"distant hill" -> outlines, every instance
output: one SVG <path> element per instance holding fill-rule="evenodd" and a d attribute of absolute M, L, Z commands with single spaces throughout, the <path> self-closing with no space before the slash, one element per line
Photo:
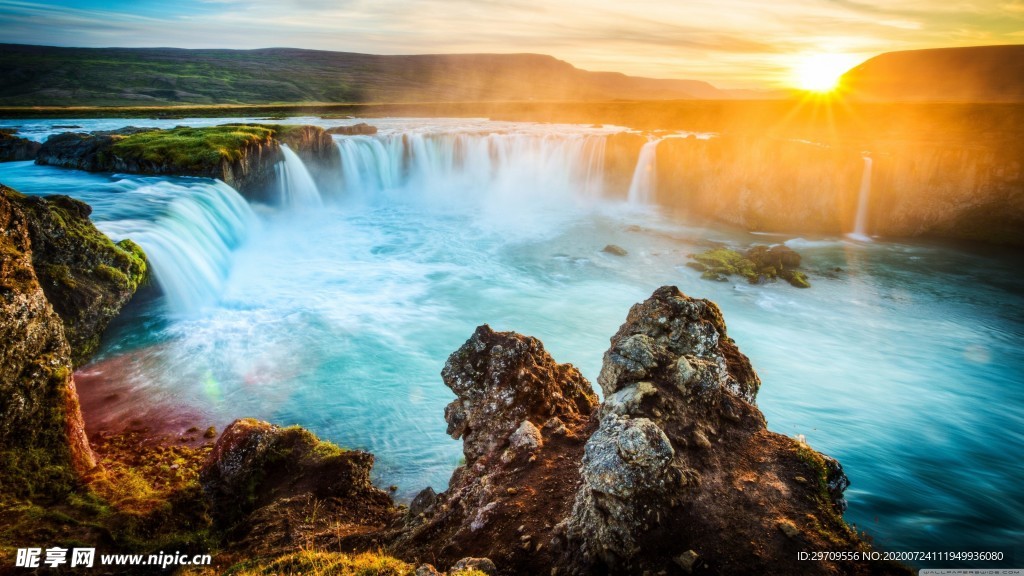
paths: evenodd
<path fill-rule="evenodd" d="M 841 83 L 852 97 L 863 99 L 885 101 L 924 101 L 1017 102 L 1024 101 L 1024 45 L 974 47 L 934 49 L 885 53 L 870 59 L 847 72 L 841 79 Z"/>
<path fill-rule="evenodd" d="M 616 73 L 583 71 L 550 56 L 531 54 L 480 54 L 389 56 L 281 48 L 237 50 L 150 48 L 70 48 L 0 44 L 0 105 L 21 106 L 216 104 L 254 104 L 316 102 L 431 102 L 529 100 L 699 99 L 750 98 L 751 92 L 720 90 L 705 82 L 689 80 L 664 80 L 632 77 Z"/>

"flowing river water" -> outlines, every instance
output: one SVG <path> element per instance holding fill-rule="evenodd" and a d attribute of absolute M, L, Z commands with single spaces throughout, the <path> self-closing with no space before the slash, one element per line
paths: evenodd
<path fill-rule="evenodd" d="M 594 383 L 609 340 L 631 307 L 664 283 L 719 303 L 733 337 L 764 381 L 758 400 L 772 430 L 789 435 L 803 434 L 812 447 L 840 459 L 851 479 L 847 519 L 873 536 L 879 547 L 896 550 L 1001 550 L 1011 557 L 1024 539 L 1024 460 L 1024 283 L 1018 254 L 939 244 L 761 234 L 689 225 L 646 205 L 642 165 L 629 192 L 606 190 L 601 178 L 605 136 L 620 129 L 460 120 L 380 119 L 376 136 L 335 136 L 342 172 L 335 185 L 311 190 L 312 180 L 294 153 L 278 169 L 286 185 L 280 206 L 249 204 L 229 186 L 211 180 L 83 173 L 24 162 L 0 164 L 0 181 L 27 194 L 67 194 L 92 204 L 94 222 L 115 239 L 131 237 L 150 255 L 160 289 L 137 298 L 110 328 L 99 356 L 78 372 L 79 388 L 103 390 L 102 406 L 86 410 L 86 420 L 113 423 L 177 412 L 222 426 L 242 415 L 306 427 L 326 439 L 376 454 L 375 479 L 407 498 L 429 485 L 442 490 L 461 455 L 461 443 L 446 437 L 443 407 L 454 397 L 438 376 L 445 360 L 482 323 L 539 337 L 558 362 L 573 362 Z M 743 248 L 752 243 L 785 243 L 802 253 L 813 287 L 801 291 L 783 283 L 709 282 L 684 265 L 711 240 Z M 90 130 L 122 127 L 126 120 L 1 121 L 38 140 L 70 123 Z M 138 125 L 213 125 L 238 119 L 135 121 Z M 652 142 L 639 162 L 654 163 L 657 148 Z M 625 257 L 601 251 L 609 243 L 626 249 Z M 288 123 L 352 124 L 303 118 Z"/>

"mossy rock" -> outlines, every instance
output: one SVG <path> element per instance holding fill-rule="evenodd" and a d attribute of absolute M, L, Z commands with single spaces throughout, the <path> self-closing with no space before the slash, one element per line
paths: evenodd
<path fill-rule="evenodd" d="M 74 365 L 79 367 L 97 351 L 104 329 L 148 278 L 149 269 L 145 255 L 138 245 L 128 239 L 115 243 L 96 228 L 90 219 L 91 206 L 67 196 L 36 197 L 23 195 L 3 186 L 0 191 L 26 214 L 32 249 L 32 264 L 46 297 L 63 322 L 66 336 L 71 348 Z"/>
<path fill-rule="evenodd" d="M 726 282 L 729 276 L 738 275 L 744 277 L 751 285 L 780 278 L 787 280 L 792 285 L 799 288 L 809 288 L 810 284 L 805 273 L 796 269 L 800 264 L 802 259 L 800 255 L 784 245 L 769 246 L 755 245 L 743 253 L 726 247 L 716 247 L 699 254 L 691 255 L 694 261 L 686 265 L 701 272 L 701 279 Z"/>
<path fill-rule="evenodd" d="M 147 164 L 156 167 L 173 167 L 173 170 L 158 170 L 164 173 L 176 171 L 183 174 L 206 173 L 215 173 L 223 161 L 232 162 L 239 160 L 252 145 L 269 143 L 275 133 L 275 128 L 258 125 L 230 124 L 219 126 L 197 128 L 180 127 L 169 130 L 154 130 L 131 135 L 117 139 L 112 146 L 111 152 L 125 162 Z"/>

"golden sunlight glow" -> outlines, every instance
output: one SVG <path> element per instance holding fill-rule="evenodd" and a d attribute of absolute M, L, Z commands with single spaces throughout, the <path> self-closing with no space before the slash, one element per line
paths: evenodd
<path fill-rule="evenodd" d="M 858 58 L 850 55 L 826 53 L 803 55 L 793 68 L 794 82 L 801 89 L 818 92 L 828 92 L 836 88 L 840 78 L 845 72 L 858 63 Z"/>

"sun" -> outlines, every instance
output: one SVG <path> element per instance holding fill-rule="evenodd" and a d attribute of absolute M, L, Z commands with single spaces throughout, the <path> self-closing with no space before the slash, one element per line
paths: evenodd
<path fill-rule="evenodd" d="M 824 93 L 834 90 L 838 85 L 840 77 L 858 62 L 856 57 L 844 54 L 824 53 L 802 55 L 793 68 L 793 80 L 798 87 L 805 90 Z"/>

